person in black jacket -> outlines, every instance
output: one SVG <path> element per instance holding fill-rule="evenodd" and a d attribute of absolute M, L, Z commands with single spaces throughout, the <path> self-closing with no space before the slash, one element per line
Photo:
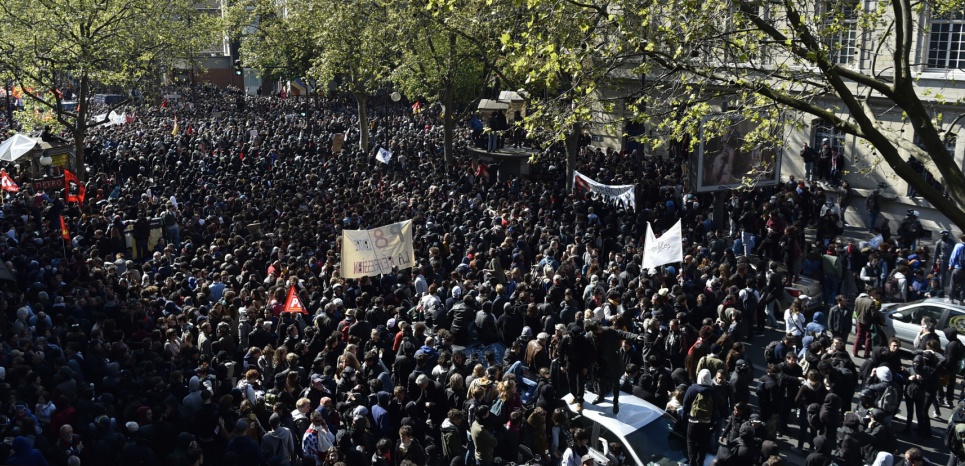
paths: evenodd
<path fill-rule="evenodd" d="M 474 320 L 476 312 L 475 307 L 475 298 L 470 294 L 466 294 L 461 302 L 455 304 L 449 312 L 448 317 L 450 323 L 450 330 L 454 337 L 454 344 L 462 346 L 468 345 L 470 341 L 470 325 Z"/>
<path fill-rule="evenodd" d="M 563 366 L 570 392 L 573 396 L 572 403 L 576 405 L 579 413 L 583 408 L 585 387 L 591 362 L 590 346 L 584 333 L 582 326 L 574 323 L 569 326 L 567 335 L 561 340 L 558 353 L 562 360 Z"/>
<path fill-rule="evenodd" d="M 949 420 L 944 437 L 944 445 L 949 449 L 950 457 L 947 466 L 965 466 L 965 442 L 960 431 L 965 428 L 965 402 L 961 402 L 953 412 Z"/>
<path fill-rule="evenodd" d="M 929 392 L 937 389 L 937 380 L 936 369 L 925 362 L 925 355 L 919 354 L 913 357 L 911 373 L 908 377 L 908 382 L 904 388 L 906 411 L 907 411 L 905 427 L 902 433 L 911 432 L 911 425 L 917 409 L 918 422 L 916 433 L 926 438 L 931 436 L 930 420 L 927 410 L 926 401 Z"/>
<path fill-rule="evenodd" d="M 510 347 L 515 340 L 520 336 L 525 325 L 523 317 L 519 308 L 510 303 L 506 303 L 504 313 L 497 320 L 497 328 L 500 339 L 504 346 Z"/>
<path fill-rule="evenodd" d="M 949 378 L 946 387 L 941 387 L 938 394 L 939 404 L 949 407 L 954 406 L 954 393 L 957 383 L 960 364 L 965 357 L 965 345 L 959 340 L 957 328 L 949 327 L 944 330 L 948 343 L 945 349 L 945 360 L 942 369 L 944 374 Z M 961 398 L 965 398 L 965 387 L 963 391 Z"/>

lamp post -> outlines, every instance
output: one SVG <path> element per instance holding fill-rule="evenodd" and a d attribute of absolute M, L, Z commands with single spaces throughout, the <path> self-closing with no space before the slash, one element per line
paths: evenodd
<path fill-rule="evenodd" d="M 45 153 L 39 158 L 39 162 L 44 172 L 44 178 L 49 177 L 50 167 L 53 161 L 51 157 L 46 153 Z"/>

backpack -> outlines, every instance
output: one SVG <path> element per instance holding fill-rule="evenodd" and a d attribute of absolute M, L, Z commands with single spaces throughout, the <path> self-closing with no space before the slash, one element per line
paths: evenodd
<path fill-rule="evenodd" d="M 839 374 L 842 381 L 848 384 L 845 388 L 845 392 L 856 389 L 858 380 L 856 374 L 843 358 L 832 358 L 832 368 Z"/>
<path fill-rule="evenodd" d="M 163 225 L 166 227 L 172 226 L 176 223 L 176 219 L 174 215 L 170 212 L 167 212 L 163 215 L 162 219 Z"/>
<path fill-rule="evenodd" d="M 714 404 L 713 396 L 712 392 L 708 393 L 698 392 L 691 406 L 690 413 L 690 418 L 699 422 L 708 423 L 712 420 Z"/>
<path fill-rule="evenodd" d="M 899 283 L 897 277 L 893 271 L 886 280 L 884 287 L 884 292 L 887 297 L 893 298 L 900 295 Z"/>
<path fill-rule="evenodd" d="M 946 433 L 944 440 L 945 446 L 952 452 L 952 456 L 955 457 L 965 452 L 965 423 L 957 423 L 948 427 Z"/>
<path fill-rule="evenodd" d="M 897 413 L 900 405 L 900 395 L 898 389 L 890 383 L 884 390 L 877 400 L 876 405 L 878 408 L 883 410 L 887 415 L 893 415 Z"/>
<path fill-rule="evenodd" d="M 776 348 L 781 342 L 780 340 L 771 342 L 764 348 L 764 356 L 766 363 L 771 364 L 778 364 L 781 362 L 776 353 Z"/>
<path fill-rule="evenodd" d="M 752 288 L 748 288 L 744 290 L 744 295 L 742 299 L 742 305 L 745 313 L 749 313 L 756 312 L 758 305 L 759 300 L 758 299 L 755 292 Z"/>

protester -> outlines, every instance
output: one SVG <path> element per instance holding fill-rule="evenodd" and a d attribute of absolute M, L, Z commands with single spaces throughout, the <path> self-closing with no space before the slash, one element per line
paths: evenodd
<path fill-rule="evenodd" d="M 848 290 L 828 281 L 822 295 L 838 298 L 815 313 L 807 301 L 788 299 L 784 287 L 802 273 L 837 273 L 845 264 L 865 281 L 866 256 L 844 256 L 820 239 L 809 243 L 803 231 L 827 203 L 822 187 L 796 182 L 733 192 L 724 219 L 713 218 L 714 194 L 685 192 L 681 167 L 685 158 L 581 147 L 575 165 L 580 172 L 606 185 L 635 184 L 635 207 L 565 189 L 566 147 L 550 141 L 533 154 L 529 175 L 518 177 L 497 162 L 484 166 L 472 158 L 473 125 L 459 125 L 454 134 L 454 160 L 443 163 L 444 132 L 437 107 L 416 114 L 399 107 L 370 109 L 370 148 L 359 149 L 357 107 L 346 98 L 241 97 L 236 91 L 197 86 L 165 89 L 185 98 L 165 106 L 141 107 L 127 124 L 92 128 L 86 144 L 87 179 L 82 200 L 66 202 L 79 192 L 33 191 L 27 174 L 7 169 L 22 187 L 2 200 L 0 256 L 14 281 L 0 281 L 3 339 L 0 348 L 0 406 L 9 421 L 1 427 L 12 440 L 10 464 L 125 464 L 131 459 L 163 460 L 176 465 L 211 464 L 489 464 L 550 456 L 553 462 L 580 465 L 588 453 L 589 432 L 570 429 L 570 411 L 559 399 L 571 394 L 575 412 L 583 410 L 586 382 L 596 382 L 596 403 L 611 398 L 613 415 L 620 416 L 620 386 L 671 409 L 687 434 L 688 463 L 701 465 L 734 401 L 746 410 L 754 378 L 749 353 L 760 350 L 750 327 L 785 332 L 756 391 L 762 416 L 728 426 L 727 443 L 741 461 L 780 463 L 771 433 L 797 422 L 799 445 L 812 444 L 823 462 L 835 432 L 811 425 L 806 409 L 816 403 L 830 426 L 839 401 L 824 397 L 823 376 L 832 390 L 854 393 L 856 373 L 842 342 L 828 349 L 824 315 L 837 338 L 850 333 Z M 367 230 L 411 219 L 414 261 L 373 276 L 348 279 L 343 272 L 344 230 Z M 643 268 L 648 223 L 660 236 L 680 221 L 683 262 Z M 874 290 L 856 298 L 858 349 L 872 353 L 871 332 L 879 314 Z M 859 441 L 869 427 L 844 418 L 840 429 Z M 954 375 L 947 386 L 929 385 L 930 399 L 956 391 Z M 954 292 L 959 255 L 950 251 L 947 272 Z M 809 337 L 805 373 L 797 363 L 798 345 Z M 527 373 L 538 374 L 534 393 L 522 394 Z M 380 148 L 395 154 L 385 164 L 374 157 Z M 875 254 L 894 258 L 887 239 Z M 848 449 L 844 465 L 863 459 Z M 888 277 L 872 267 L 875 285 Z M 883 446 L 889 432 L 876 428 Z"/>

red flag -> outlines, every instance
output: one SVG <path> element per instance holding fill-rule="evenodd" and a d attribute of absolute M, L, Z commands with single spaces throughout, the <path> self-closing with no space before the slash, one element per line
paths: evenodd
<path fill-rule="evenodd" d="M 412 105 L 412 107 L 413 113 L 416 114 L 421 113 L 421 103 L 418 101 Z"/>
<path fill-rule="evenodd" d="M 68 229 L 65 223 L 65 221 L 62 215 L 59 216 L 61 234 L 62 238 L 67 241 L 70 241 L 70 234 Z"/>
<path fill-rule="evenodd" d="M 83 203 L 86 195 L 86 189 L 74 173 L 65 169 L 64 172 L 64 176 L 66 191 L 66 198 L 67 202 L 74 202 Z"/>
<path fill-rule="evenodd" d="M 293 284 L 290 288 L 285 304 L 284 309 L 280 312 L 285 313 L 295 313 L 308 314 L 308 312 L 303 305 L 296 292 L 294 285 Z"/>
<path fill-rule="evenodd" d="M 0 187 L 2 187 L 2 190 L 10 192 L 19 192 L 19 187 L 14 181 L 7 173 L 4 169 L 0 169 Z"/>

